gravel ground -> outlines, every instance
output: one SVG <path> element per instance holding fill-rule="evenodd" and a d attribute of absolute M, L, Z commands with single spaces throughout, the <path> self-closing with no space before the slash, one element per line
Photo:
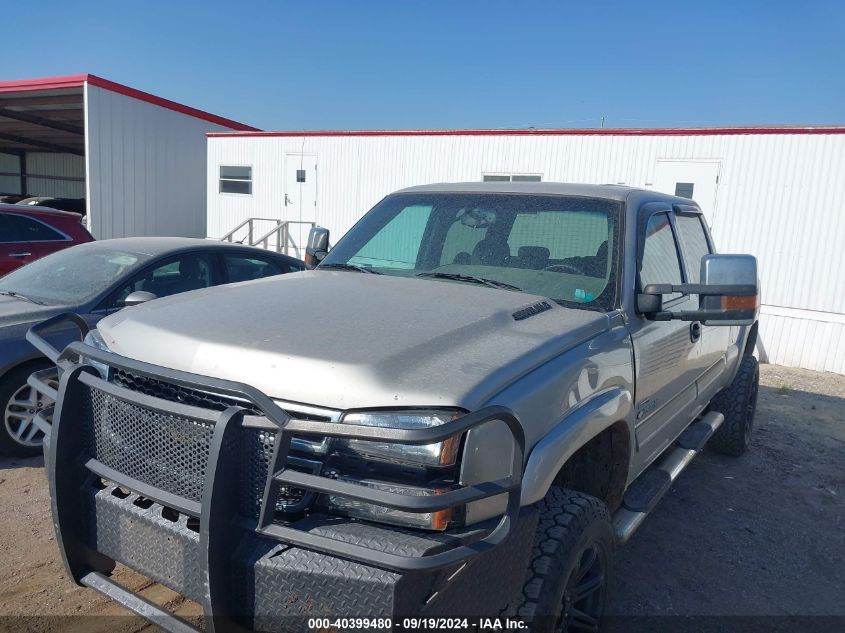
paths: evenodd
<path fill-rule="evenodd" d="M 611 614 L 631 616 L 845 616 L 845 379 L 841 375 L 765 365 L 761 367 L 761 388 L 751 450 L 741 458 L 732 458 L 705 451 L 694 460 L 628 544 L 618 552 Z M 801 623 L 817 630 L 832 630 L 810 618 Z M 776 619 L 757 618 L 763 626 L 773 625 Z M 680 630 L 683 618 L 673 620 Z M 839 619 L 838 627 L 845 627 L 845 619 Z"/>
<path fill-rule="evenodd" d="M 845 390 L 845 376 L 762 365 L 761 388 L 752 450 L 740 459 L 727 458 L 706 451 L 693 462 L 630 542 L 618 552 L 610 614 L 641 617 L 688 616 L 664 619 L 672 622 L 672 630 L 702 631 L 700 616 L 845 616 Z M 0 570 L 0 631 L 140 631 L 147 625 L 93 591 L 76 587 L 65 576 L 53 536 L 47 487 L 40 458 L 25 460 L 0 459 Z M 117 569 L 117 579 L 130 588 L 189 617 L 196 618 L 200 607 L 126 569 Z M 818 630 L 829 629 L 824 620 L 815 620 Z"/>

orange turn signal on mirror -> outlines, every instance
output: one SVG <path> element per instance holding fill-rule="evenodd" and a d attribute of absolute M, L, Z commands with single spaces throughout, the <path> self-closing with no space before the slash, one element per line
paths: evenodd
<path fill-rule="evenodd" d="M 721 296 L 721 310 L 736 310 L 740 309 L 744 310 L 755 309 L 759 307 L 759 295 L 749 295 L 745 296 Z"/>

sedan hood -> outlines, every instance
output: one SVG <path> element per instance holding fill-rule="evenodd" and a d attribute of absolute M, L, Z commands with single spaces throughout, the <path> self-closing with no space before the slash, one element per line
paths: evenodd
<path fill-rule="evenodd" d="M 0 328 L 5 328 L 13 326 L 26 325 L 42 321 L 55 315 L 62 311 L 61 307 L 38 305 L 26 300 L 6 295 L 0 295 Z"/>
<path fill-rule="evenodd" d="M 403 278 L 351 272 L 311 271 L 194 292 L 129 308 L 101 321 L 98 328 L 112 351 L 137 360 L 184 371 L 247 383 L 277 399 L 336 409 L 384 407 L 451 406 L 476 409 L 523 374 L 609 327 L 606 314 L 562 307 L 549 300 L 551 309 L 517 321 L 512 313 L 544 298 L 522 293 L 453 282 Z"/>

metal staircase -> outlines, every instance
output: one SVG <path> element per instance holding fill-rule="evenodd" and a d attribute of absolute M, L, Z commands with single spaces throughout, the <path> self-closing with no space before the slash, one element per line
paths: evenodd
<path fill-rule="evenodd" d="M 296 225 L 304 225 L 309 229 L 315 226 L 315 222 L 295 221 L 287 221 L 271 218 L 262 218 L 252 217 L 242 222 L 219 240 L 233 243 L 237 243 L 260 247 L 269 250 L 294 256 L 301 259 L 300 248 L 291 234 L 291 226 Z M 268 225 L 272 228 L 267 230 Z"/>

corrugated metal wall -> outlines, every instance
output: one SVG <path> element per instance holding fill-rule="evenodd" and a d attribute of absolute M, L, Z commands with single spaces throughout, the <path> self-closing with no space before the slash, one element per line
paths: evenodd
<path fill-rule="evenodd" d="M 85 162 L 84 157 L 68 154 L 41 152 L 28 152 L 26 157 L 27 185 L 28 193 L 33 196 L 49 196 L 73 198 L 85 198 Z"/>
<path fill-rule="evenodd" d="M 539 173 L 546 182 L 621 183 L 650 189 L 655 181 L 658 160 L 719 160 L 721 167 L 715 206 L 709 218 L 720 252 L 751 252 L 759 258 L 762 282 L 761 352 L 770 362 L 845 373 L 845 287 L 843 246 L 845 242 L 845 135 L 752 134 L 746 135 L 636 136 L 484 136 L 214 137 L 208 140 L 208 236 L 220 236 L 248 217 L 284 217 L 284 156 L 296 152 L 317 154 L 318 167 L 317 222 L 333 231 L 335 240 L 384 195 L 405 186 L 446 181 L 480 181 L 483 173 Z M 220 164 L 250 165 L 253 169 L 253 194 L 249 196 L 219 194 L 217 177 Z"/>
<path fill-rule="evenodd" d="M 11 194 L 20 194 L 20 179 L 19 175 L 20 171 L 18 156 L 11 154 L 0 152 L 0 194 L 4 193 Z"/>
<path fill-rule="evenodd" d="M 85 108 L 87 188 L 89 228 L 98 239 L 147 235 L 204 237 L 206 233 L 206 193 L 205 182 L 206 160 L 206 132 L 227 131 L 224 127 L 184 114 L 104 89 L 85 84 Z"/>
<path fill-rule="evenodd" d="M 29 196 L 48 196 L 74 198 L 85 198 L 85 159 L 76 155 L 46 152 L 26 152 L 27 192 Z M 19 160 L 17 156 L 0 153 L 0 172 L 19 174 Z M 0 192 L 20 193 L 20 176 L 2 175 L 0 179 Z"/>

